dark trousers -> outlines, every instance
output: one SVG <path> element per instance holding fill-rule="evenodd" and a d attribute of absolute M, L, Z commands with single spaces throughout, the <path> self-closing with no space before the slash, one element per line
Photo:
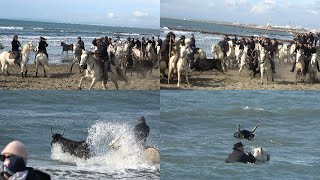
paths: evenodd
<path fill-rule="evenodd" d="M 18 61 L 20 58 L 20 51 L 13 51 L 11 52 L 15 55 L 15 59 L 14 62 L 18 62 Z"/>

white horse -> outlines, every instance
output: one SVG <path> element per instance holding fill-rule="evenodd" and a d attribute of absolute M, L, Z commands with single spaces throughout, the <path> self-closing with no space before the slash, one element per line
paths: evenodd
<path fill-rule="evenodd" d="M 235 48 L 233 43 L 232 41 L 228 41 L 229 48 L 226 54 L 227 56 L 227 60 L 229 63 L 229 69 L 234 69 L 234 66 L 236 62 Z"/>
<path fill-rule="evenodd" d="M 244 67 L 248 67 L 247 68 L 249 67 L 249 62 L 247 52 L 248 52 L 248 48 L 249 47 L 245 46 L 242 52 L 240 60 L 240 64 L 239 73 L 241 73 Z"/>
<path fill-rule="evenodd" d="M 84 68 L 86 64 L 88 66 L 87 67 L 85 71 L 85 75 L 81 77 L 80 82 L 78 87 L 80 91 L 82 89 L 81 87 L 83 79 L 87 78 L 92 80 L 89 89 L 90 91 L 98 81 L 102 81 L 102 85 L 106 91 L 107 89 L 106 85 L 108 81 L 104 81 L 103 76 L 103 72 L 99 61 L 94 58 L 91 52 L 83 51 L 82 52 L 80 64 L 80 67 Z M 127 80 L 123 71 L 119 68 L 111 64 L 110 65 L 109 64 L 111 73 L 108 70 L 108 78 L 110 78 L 115 85 L 115 86 L 118 91 L 118 85 L 117 80 L 119 79 L 123 80 L 127 83 Z M 107 69 L 104 70 L 107 71 Z"/>
<path fill-rule="evenodd" d="M 309 63 L 308 68 L 308 72 L 311 80 L 313 83 L 316 79 L 317 75 L 317 54 L 315 53 L 313 53 L 311 57 L 311 61 Z"/>
<path fill-rule="evenodd" d="M 300 50 L 297 51 L 296 57 L 295 74 L 295 84 L 297 84 L 297 81 L 298 79 L 302 81 L 303 83 L 305 76 L 304 78 L 305 65 L 304 61 L 302 57 L 303 55 L 303 51 L 301 47 Z"/>
<path fill-rule="evenodd" d="M 235 57 L 237 64 L 240 64 L 241 60 L 240 58 L 241 58 L 243 51 L 243 49 L 240 49 L 240 45 L 236 45 L 235 48 Z"/>
<path fill-rule="evenodd" d="M 36 77 L 38 76 L 38 72 L 39 66 L 42 66 L 44 71 L 44 77 L 48 77 L 47 76 L 46 72 L 49 70 L 48 63 L 48 57 L 45 55 L 47 54 L 45 54 L 41 52 L 42 53 L 38 53 L 36 56 L 36 61 L 35 59 L 36 67 Z"/>
<path fill-rule="evenodd" d="M 255 164 L 258 164 L 265 163 L 270 160 L 270 154 L 265 151 L 260 147 L 256 147 L 258 148 L 253 148 L 253 157 L 254 155 L 256 162 L 255 160 Z"/>
<path fill-rule="evenodd" d="M 82 47 L 81 49 L 79 44 L 75 44 L 73 48 L 73 61 L 70 69 L 70 73 L 72 73 L 72 69 L 75 63 L 76 65 L 76 63 L 80 64 L 81 56 L 82 52 Z M 81 73 L 80 65 L 79 66 L 79 70 Z"/>
<path fill-rule="evenodd" d="M 294 62 L 295 61 L 294 57 L 295 59 L 295 52 L 294 52 L 297 46 L 296 44 L 292 44 L 288 49 L 287 47 L 287 54 L 288 62 Z"/>
<path fill-rule="evenodd" d="M 278 46 L 278 51 L 277 56 L 279 60 L 279 62 L 286 62 L 286 63 L 290 62 L 288 58 L 288 49 L 286 45 L 282 44 Z"/>
<path fill-rule="evenodd" d="M 271 56 L 268 54 L 267 53 L 265 49 L 264 49 L 260 51 L 260 65 L 261 81 L 262 86 L 263 84 L 264 75 L 266 75 L 267 83 L 268 85 L 268 83 L 270 80 L 270 78 L 273 82 L 273 74 L 271 66 L 271 61 L 270 63 L 271 59 L 270 60 Z"/>
<path fill-rule="evenodd" d="M 26 77 L 27 75 L 28 70 L 27 65 L 27 64 L 29 61 L 30 51 L 34 51 L 34 47 L 32 43 L 30 42 L 28 43 L 26 43 L 23 47 L 21 53 L 22 56 L 21 61 L 21 75 L 22 77 Z"/>
<path fill-rule="evenodd" d="M 188 53 L 189 54 L 191 53 L 189 48 L 186 46 L 184 46 L 180 45 L 180 56 L 177 63 L 178 82 L 177 85 L 179 88 L 181 81 L 181 76 L 183 72 L 185 75 L 188 86 L 189 86 L 188 73 L 188 66 L 189 68 L 187 60 Z"/>
<path fill-rule="evenodd" d="M 224 72 L 227 72 L 226 60 L 227 60 L 224 56 L 224 54 L 221 47 L 219 45 L 215 44 L 213 44 L 211 50 L 212 53 L 215 59 L 220 59 L 221 61 L 221 66 Z"/>

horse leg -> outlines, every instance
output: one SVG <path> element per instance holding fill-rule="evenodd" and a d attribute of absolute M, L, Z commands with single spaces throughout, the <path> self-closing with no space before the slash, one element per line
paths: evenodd
<path fill-rule="evenodd" d="M 264 71 L 265 70 L 261 67 L 260 67 L 261 81 L 261 85 L 263 85 Z"/>
<path fill-rule="evenodd" d="M 38 77 L 38 73 L 39 63 L 36 62 L 36 77 Z"/>
<path fill-rule="evenodd" d="M 95 78 L 93 78 L 91 84 L 89 88 L 89 90 L 92 90 L 93 86 L 97 83 L 98 80 Z"/>
<path fill-rule="evenodd" d="M 47 77 L 46 73 L 45 66 L 43 66 L 44 74 L 45 79 Z"/>
<path fill-rule="evenodd" d="M 106 81 L 102 81 L 102 85 L 105 90 L 107 90 L 106 82 L 107 83 Z"/>
<path fill-rule="evenodd" d="M 118 91 L 118 85 L 117 81 L 113 78 L 111 79 L 115 86 Z"/>
<path fill-rule="evenodd" d="M 185 68 L 185 74 L 188 87 L 189 85 L 190 87 L 188 76 L 188 70 L 189 69 Z"/>
<path fill-rule="evenodd" d="M 82 76 L 79 83 L 78 88 L 80 90 L 82 90 L 81 86 L 82 84 L 83 79 L 87 78 L 85 77 L 87 76 Z"/>
<path fill-rule="evenodd" d="M 74 64 L 76 63 L 74 62 L 73 62 L 70 69 L 70 73 L 72 73 L 72 69 Z"/>
<path fill-rule="evenodd" d="M 181 77 L 181 73 L 179 68 L 177 74 L 178 72 L 178 81 L 177 86 L 180 87 Z"/>
<path fill-rule="evenodd" d="M 6 71 L 8 77 L 10 74 L 8 71 L 8 65 L 6 63 L 4 66 L 4 70 Z"/>

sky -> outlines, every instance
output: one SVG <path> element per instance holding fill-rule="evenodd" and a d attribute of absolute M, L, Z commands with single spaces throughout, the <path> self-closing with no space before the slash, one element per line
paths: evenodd
<path fill-rule="evenodd" d="M 182 18 L 200 20 L 207 20 L 227 22 L 246 24 L 267 25 L 269 21 L 272 25 L 282 26 L 289 25 L 292 27 L 301 26 L 307 28 L 313 28 L 320 29 L 320 0 L 203 0 L 199 1 L 191 0 L 161 0 L 160 5 L 161 10 L 160 17 Z"/>
<path fill-rule="evenodd" d="M 71 23 L 92 24 L 99 24 L 115 26 L 135 27 L 142 28 L 158 29 L 160 25 L 160 0 L 2 0 L 1 5 L 0 18 L 7 19 L 41 20 L 48 21 Z"/>

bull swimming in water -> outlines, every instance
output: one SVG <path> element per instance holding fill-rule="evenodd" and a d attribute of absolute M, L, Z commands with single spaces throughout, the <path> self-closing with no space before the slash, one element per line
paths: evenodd
<path fill-rule="evenodd" d="M 51 127 L 52 140 L 51 145 L 56 144 L 60 144 L 62 148 L 63 151 L 71 154 L 80 158 L 88 159 L 90 156 L 90 150 L 88 144 L 84 141 L 76 141 L 68 139 L 63 137 L 64 133 L 65 130 L 63 130 L 62 134 L 53 133 L 53 131 Z"/>
<path fill-rule="evenodd" d="M 252 131 L 244 130 L 240 130 L 240 123 L 237 127 L 238 130 L 239 131 L 234 133 L 234 137 L 241 139 L 245 139 L 249 140 L 253 139 L 255 135 L 253 134 L 259 125 L 256 126 Z"/>

